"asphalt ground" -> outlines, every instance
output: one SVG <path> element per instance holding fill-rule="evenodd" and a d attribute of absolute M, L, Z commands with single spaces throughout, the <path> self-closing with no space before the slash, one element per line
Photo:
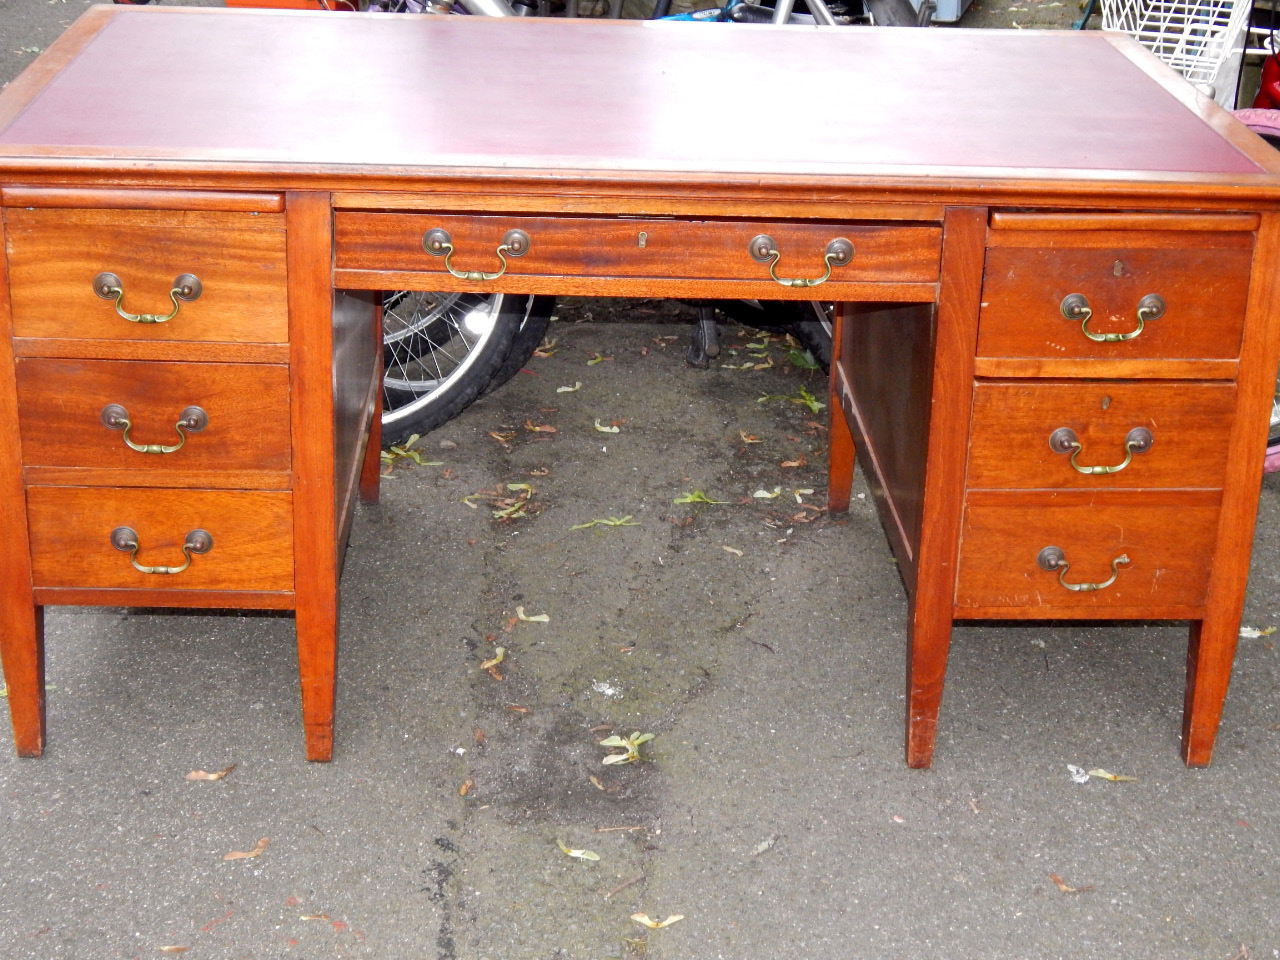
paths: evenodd
<path fill-rule="evenodd" d="M 1149 958 L 1203 960 L 1280 957 L 1280 653 L 1272 635 L 1242 639 L 1212 767 L 1187 771 L 1177 756 L 1187 628 L 1182 623 L 974 624 L 956 627 L 933 769 L 910 771 L 902 764 L 905 595 L 860 474 L 848 516 L 825 516 L 824 414 L 783 398 L 822 393 L 819 378 L 788 363 L 787 344 L 730 327 L 723 362 L 702 372 L 681 361 L 692 312 L 670 301 L 563 301 L 549 355 L 416 446 L 426 463 L 397 459 L 379 505 L 358 510 L 343 580 L 337 746 L 333 764 L 303 762 L 292 619 L 284 615 L 78 608 L 48 610 L 49 749 L 40 761 L 0 753 L 0 958 L 135 958 L 280 958 L 367 957 L 391 960 L 760 960 L 764 958 Z M 0 67 L 9 77 L 81 10 L 82 0 L 0 0 Z M 1280 480 L 1265 479 L 1244 623 L 1260 629 L 1280 623 Z M 497 521 L 481 493 L 514 483 L 533 486 L 527 517 Z M 603 737 L 652 732 L 636 764 L 604 765 Z M 1074 783 L 1068 764 L 1137 778 Z M 234 766 L 222 780 L 189 781 L 187 773 Z M 683 919 L 652 931 L 630 916 Z M 673 503 L 696 490 L 721 503 Z M 505 648 L 495 676 L 481 665 Z"/>

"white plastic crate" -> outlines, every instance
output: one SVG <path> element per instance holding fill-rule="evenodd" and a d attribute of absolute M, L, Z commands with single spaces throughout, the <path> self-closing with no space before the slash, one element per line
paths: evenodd
<path fill-rule="evenodd" d="M 1135 38 L 1159 58 L 1193 83 L 1212 85 L 1244 30 L 1251 7 L 1249 0 L 1102 0 L 1102 29 L 1123 32 Z"/>

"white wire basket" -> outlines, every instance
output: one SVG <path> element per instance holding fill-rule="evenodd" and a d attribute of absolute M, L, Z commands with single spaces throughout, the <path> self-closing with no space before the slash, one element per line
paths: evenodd
<path fill-rule="evenodd" d="M 1246 25 L 1251 7 L 1249 0 L 1101 0 L 1103 29 L 1126 33 L 1137 40 L 1160 59 L 1193 83 L 1212 84 Z"/>

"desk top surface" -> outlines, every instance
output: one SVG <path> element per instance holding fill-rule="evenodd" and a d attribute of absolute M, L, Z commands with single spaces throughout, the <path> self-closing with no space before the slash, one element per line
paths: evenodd
<path fill-rule="evenodd" d="M 763 175 L 795 178 L 860 177 L 1062 178 L 1170 183 L 1238 183 L 1275 189 L 1279 165 L 1223 113 L 1125 38 L 1101 33 L 779 27 L 628 21 L 538 20 L 168 8 L 95 7 L 0 98 L 0 166 L 31 168 L 30 160 L 166 168 L 268 165 L 280 169 L 442 170 L 492 174 L 515 170 L 596 175 Z"/>

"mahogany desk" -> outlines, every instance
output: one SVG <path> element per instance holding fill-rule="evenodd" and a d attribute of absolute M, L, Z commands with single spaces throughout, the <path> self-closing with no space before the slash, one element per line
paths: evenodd
<path fill-rule="evenodd" d="M 40 755 L 44 740 L 42 607 L 50 603 L 295 609 L 307 758 L 331 757 L 338 579 L 355 496 L 376 497 L 379 352 L 374 290 L 409 288 L 594 295 L 825 299 L 841 302 L 831 383 L 831 510 L 846 508 L 855 446 L 863 460 L 909 592 L 907 763 L 930 764 L 952 623 L 961 618 L 1165 618 L 1191 621 L 1183 752 L 1189 765 L 1209 762 L 1235 650 L 1279 343 L 1280 166 L 1271 150 L 1126 39 L 1094 33 L 709 27 L 683 24 L 377 16 L 106 6 L 93 8 L 0 96 L 0 192 L 5 250 L 0 286 L 0 644 L 18 753 Z M 924 64 L 949 84 L 922 99 L 911 79 Z M 316 78 L 343 74 L 317 97 Z"/>

